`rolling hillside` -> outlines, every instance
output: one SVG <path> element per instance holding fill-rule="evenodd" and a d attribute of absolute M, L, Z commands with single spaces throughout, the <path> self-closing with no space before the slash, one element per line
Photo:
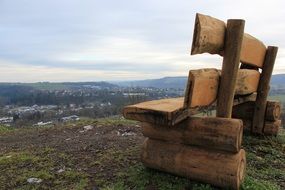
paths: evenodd
<path fill-rule="evenodd" d="M 115 82 L 113 83 L 120 86 L 137 87 L 147 87 L 166 88 L 174 88 L 181 89 L 185 88 L 186 82 L 187 82 L 187 78 L 186 76 L 182 77 L 166 77 L 158 79 L 141 80 L 135 81 L 131 81 Z M 280 87 L 285 88 L 285 74 L 280 74 L 276 75 L 273 75 L 271 81 L 271 85 L 272 85 Z"/>

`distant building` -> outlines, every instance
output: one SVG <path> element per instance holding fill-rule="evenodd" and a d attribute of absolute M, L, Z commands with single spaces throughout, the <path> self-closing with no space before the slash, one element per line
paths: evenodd
<path fill-rule="evenodd" d="M 36 124 L 33 125 L 36 126 L 44 126 L 53 124 L 53 122 L 52 121 L 46 122 L 41 122 L 43 121 L 39 122 Z"/>
<path fill-rule="evenodd" d="M 0 119 L 0 124 L 6 124 L 14 122 L 13 121 L 13 117 L 3 117 L 1 118 Z"/>
<path fill-rule="evenodd" d="M 75 115 L 70 115 L 72 116 L 63 117 L 60 119 L 62 122 L 75 121 L 76 121 L 80 120 L 79 116 Z"/>

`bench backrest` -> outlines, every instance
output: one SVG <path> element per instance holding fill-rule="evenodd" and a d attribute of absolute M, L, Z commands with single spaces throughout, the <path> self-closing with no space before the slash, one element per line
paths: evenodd
<path fill-rule="evenodd" d="M 234 95 L 243 95 L 247 93 L 257 92 L 255 111 L 253 122 L 253 132 L 261 134 L 263 125 L 262 121 L 264 116 L 269 88 L 269 84 L 278 48 L 271 46 L 267 47 L 258 39 L 248 34 L 244 33 L 244 20 L 228 20 L 227 24 L 219 19 L 197 13 L 196 15 L 192 46 L 191 51 L 191 55 L 204 53 L 217 54 L 223 56 L 223 65 L 221 73 L 215 69 L 206 69 L 195 71 L 190 71 L 188 82 L 185 94 L 184 107 L 189 108 L 197 106 L 206 106 L 210 105 L 217 100 L 217 117 L 231 117 L 232 108 Z M 260 75 L 259 69 L 263 70 Z M 242 63 L 239 70 L 240 61 Z M 242 91 L 249 88 L 251 90 Z"/>

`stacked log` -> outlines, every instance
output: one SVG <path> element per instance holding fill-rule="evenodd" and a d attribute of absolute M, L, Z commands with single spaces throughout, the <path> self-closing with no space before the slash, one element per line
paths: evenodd
<path fill-rule="evenodd" d="M 243 130 L 243 125 L 241 120 L 237 119 L 218 118 L 212 117 L 189 117 L 189 118 L 180 123 L 175 126 L 158 126 L 154 124 L 146 123 L 147 122 L 142 123 L 142 132 L 144 136 L 154 139 L 189 145 L 193 145 L 206 148 L 219 150 L 237 153 L 241 149 L 241 145 Z"/>
<path fill-rule="evenodd" d="M 145 166 L 192 179 L 212 184 L 223 188 L 238 189 L 244 177 L 246 161 L 245 155 L 245 151 L 241 148 L 241 144 L 243 132 L 243 125 L 242 121 L 238 119 L 207 117 L 189 117 L 189 118 L 173 126 L 161 126 L 156 124 L 144 122 L 141 124 L 143 135 L 147 138 L 143 145 L 141 156 L 141 160 Z"/>
<path fill-rule="evenodd" d="M 232 153 L 215 151 L 199 148 L 192 146 L 188 146 L 180 144 L 175 144 L 167 142 L 157 140 L 147 139 L 144 143 L 142 148 L 141 159 L 145 166 L 175 174 L 180 176 L 187 177 L 191 179 L 208 183 L 221 187 L 226 188 L 234 189 L 238 189 L 244 177 L 245 168 L 246 164 L 245 152 L 242 148 L 238 153 Z"/>
<path fill-rule="evenodd" d="M 266 106 L 263 129 L 262 130 L 264 135 L 273 136 L 271 135 L 276 136 L 281 126 L 281 122 L 280 118 L 281 114 L 281 103 L 278 101 L 267 101 Z M 252 122 L 254 114 L 255 105 L 256 101 L 250 101 L 237 105 L 233 106 L 232 116 L 233 118 L 237 118 L 242 120 L 244 124 L 244 130 L 247 132 L 252 132 Z"/>

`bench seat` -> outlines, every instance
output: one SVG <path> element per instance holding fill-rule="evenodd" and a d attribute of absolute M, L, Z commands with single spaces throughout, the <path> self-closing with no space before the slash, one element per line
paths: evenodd
<path fill-rule="evenodd" d="M 136 120 L 138 121 L 151 123 L 159 125 L 168 126 L 173 126 L 178 123 L 190 116 L 200 113 L 204 110 L 209 108 L 209 106 L 205 107 L 201 107 L 187 108 L 184 107 L 184 97 L 177 98 L 172 98 L 156 100 L 149 101 L 136 104 L 124 107 L 123 112 L 123 116 L 127 119 Z M 234 105 L 240 104 L 249 101 L 253 101 L 257 98 L 255 93 L 250 95 L 236 97 L 234 101 Z M 215 102 L 211 107 L 212 108 L 215 106 Z"/>

